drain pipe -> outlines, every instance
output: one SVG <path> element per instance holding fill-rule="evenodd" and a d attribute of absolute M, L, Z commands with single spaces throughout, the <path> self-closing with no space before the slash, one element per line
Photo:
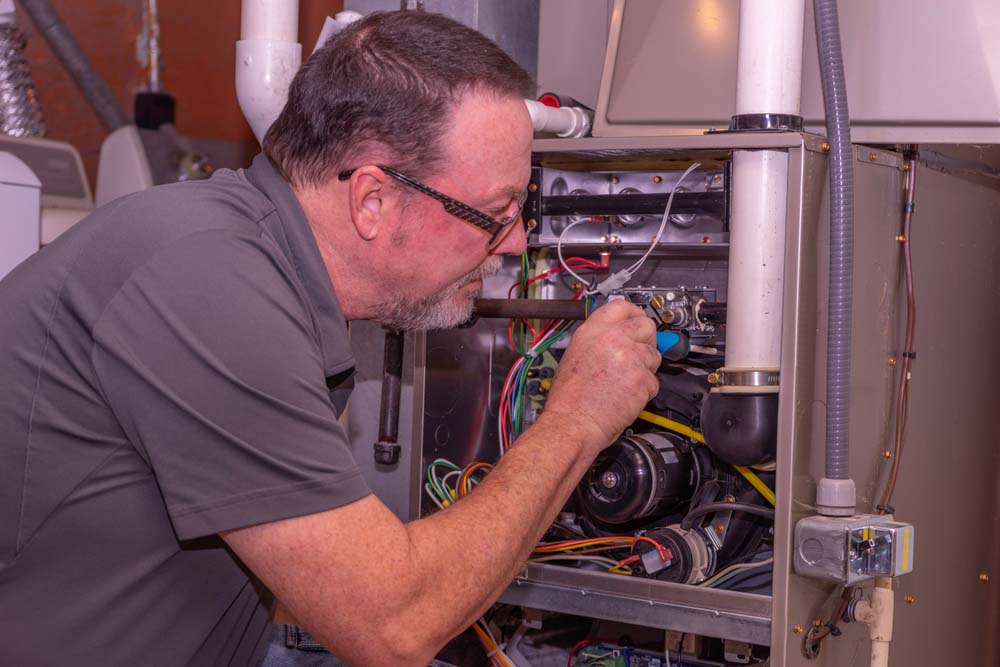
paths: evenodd
<path fill-rule="evenodd" d="M 20 0 L 23 7 L 52 50 L 68 71 L 75 82 L 110 132 L 130 123 L 128 117 L 101 77 L 94 68 L 48 0 Z"/>
<path fill-rule="evenodd" d="M 722 460 L 734 465 L 759 465 L 772 463 L 775 457 L 783 298 L 784 250 L 788 171 L 788 152 L 773 150 L 738 150 L 733 153 L 727 329 L 725 363 L 703 408 L 702 423 L 707 444 Z M 742 0 L 740 11 L 736 115 L 731 119 L 731 131 L 801 130 L 800 101 L 801 65 L 805 0 Z"/>
<path fill-rule="evenodd" d="M 301 46 L 298 41 L 299 0 L 242 0 L 241 37 L 236 46 L 236 84 L 238 103 L 258 142 L 262 142 L 268 129 L 280 113 L 287 99 L 289 86 L 301 63 Z"/>

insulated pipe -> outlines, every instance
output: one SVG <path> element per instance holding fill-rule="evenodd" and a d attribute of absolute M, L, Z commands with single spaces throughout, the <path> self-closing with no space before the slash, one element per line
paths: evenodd
<path fill-rule="evenodd" d="M 855 485 L 849 474 L 849 400 L 853 274 L 853 189 L 852 150 L 846 89 L 836 0 L 814 0 L 816 30 L 830 150 L 829 156 L 830 202 L 830 255 L 828 309 L 826 411 L 826 471 L 817 488 L 817 509 L 822 515 L 853 515 L 856 507 Z"/>
<path fill-rule="evenodd" d="M 242 111 L 258 141 L 262 142 L 267 131 L 282 110 L 287 99 L 289 86 L 301 63 L 301 46 L 297 40 L 299 0 L 243 0 L 241 20 L 241 39 L 236 46 L 236 81 L 237 97 Z"/>
<path fill-rule="evenodd" d="M 783 301 L 784 248 L 788 177 L 788 153 L 782 150 L 742 151 L 733 152 L 725 366 L 721 370 L 723 376 L 736 379 L 713 389 L 703 407 L 702 420 L 707 444 L 723 460 L 734 465 L 754 465 L 774 461 L 776 440 L 777 382 L 780 360 Z M 738 58 L 737 104 L 733 128 L 765 128 L 772 118 L 783 118 L 787 126 L 799 118 L 804 0 L 744 0 L 741 4 Z"/>
<path fill-rule="evenodd" d="M 110 91 L 104 81 L 94 69 L 88 58 L 80 48 L 58 15 L 47 0 L 21 0 L 22 5 L 31 18 L 37 29 L 44 37 L 52 50 L 60 60 L 110 132 L 130 123 L 130 120 Z"/>
<path fill-rule="evenodd" d="M 524 99 L 535 131 L 553 133 L 562 138 L 575 138 L 587 136 L 590 132 L 592 121 L 592 112 L 581 107 L 551 107 L 535 100 Z"/>

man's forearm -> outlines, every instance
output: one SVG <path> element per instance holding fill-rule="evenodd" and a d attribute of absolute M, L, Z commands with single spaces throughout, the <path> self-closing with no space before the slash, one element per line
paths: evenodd
<path fill-rule="evenodd" d="M 418 623 L 424 621 L 426 630 L 443 641 L 466 627 L 495 600 L 513 578 L 564 504 L 600 446 L 608 443 L 593 443 L 594 433 L 575 427 L 571 420 L 560 417 L 542 418 L 518 440 L 516 444 L 473 493 L 446 510 L 407 526 L 412 547 L 414 578 L 423 584 L 408 611 Z"/>

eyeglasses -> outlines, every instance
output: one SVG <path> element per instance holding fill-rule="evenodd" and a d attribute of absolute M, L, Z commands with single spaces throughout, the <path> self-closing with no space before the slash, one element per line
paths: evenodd
<path fill-rule="evenodd" d="M 482 230 L 491 235 L 487 248 L 491 250 L 498 246 L 507 236 L 519 219 L 527 198 L 527 191 L 523 192 L 518 196 L 516 213 L 498 220 L 488 214 L 441 193 L 418 181 L 395 170 L 384 166 L 378 166 L 382 171 L 397 181 L 422 193 L 440 202 L 448 213 Z M 342 171 L 338 176 L 338 180 L 345 181 L 349 179 L 357 169 Z"/>

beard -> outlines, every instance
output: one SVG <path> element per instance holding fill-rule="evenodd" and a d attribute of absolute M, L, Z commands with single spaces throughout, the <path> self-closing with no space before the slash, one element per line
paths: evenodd
<path fill-rule="evenodd" d="M 431 330 L 452 328 L 469 320 L 473 312 L 474 300 L 479 292 L 471 292 L 465 296 L 459 297 L 459 292 L 471 282 L 478 279 L 483 280 L 496 274 L 502 266 L 502 256 L 491 256 L 475 269 L 444 288 L 436 294 L 421 298 L 414 298 L 403 294 L 379 305 L 379 316 L 374 319 L 385 327 L 397 330 Z"/>

